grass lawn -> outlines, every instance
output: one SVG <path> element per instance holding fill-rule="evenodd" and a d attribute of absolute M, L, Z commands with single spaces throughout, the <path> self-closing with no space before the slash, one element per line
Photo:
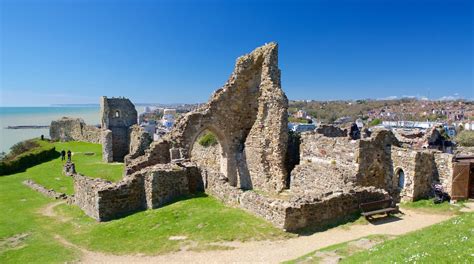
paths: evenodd
<path fill-rule="evenodd" d="M 343 259 L 341 263 L 416 263 L 474 263 L 474 213 L 466 213 L 441 223 L 399 237 L 385 242 L 374 247 L 372 249 L 360 252 Z"/>
<path fill-rule="evenodd" d="M 440 204 L 434 204 L 434 202 L 430 199 L 422 199 L 424 200 L 420 200 L 413 202 L 411 202 L 401 203 L 400 206 L 403 211 L 404 208 L 408 209 L 420 211 L 428 213 L 432 213 L 453 214 L 461 214 L 460 210 L 464 207 L 464 202 L 460 201 L 455 204 L 451 204 L 448 202 L 444 202 Z"/>
<path fill-rule="evenodd" d="M 33 179 L 49 188 L 73 194 L 72 179 L 61 174 L 62 162 L 59 158 L 30 168 L 25 172 L 0 177 L 0 240 L 0 263 L 60 263 L 74 261 L 81 257 L 79 251 L 64 246 L 53 237 L 57 234 L 75 244 L 90 250 L 109 252 L 116 254 L 138 253 L 157 254 L 175 250 L 186 247 L 196 250 L 202 250 L 219 247 L 209 243 L 221 241 L 272 239 L 285 238 L 289 235 L 273 227 L 268 223 L 241 210 L 227 207 L 215 199 L 204 194 L 190 199 L 184 199 L 162 208 L 140 212 L 121 219 L 103 223 L 99 223 L 88 217 L 77 207 L 64 204 L 57 206 L 54 211 L 57 217 L 49 217 L 41 214 L 41 209 L 56 201 L 32 190 L 22 184 L 25 179 Z M 76 164 L 77 171 L 88 176 L 102 177 L 112 180 L 120 180 L 124 166 L 120 164 L 105 164 L 101 162 L 101 146 L 96 144 L 76 142 L 54 143 L 58 151 L 70 149 L 74 153 L 73 160 Z M 185 236 L 185 240 L 170 240 L 170 236 Z M 85 155 L 84 152 L 95 152 L 92 156 Z"/>

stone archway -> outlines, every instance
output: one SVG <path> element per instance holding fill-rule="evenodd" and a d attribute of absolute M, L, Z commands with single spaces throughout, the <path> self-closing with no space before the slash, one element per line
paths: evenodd
<path fill-rule="evenodd" d="M 257 189 L 272 192 L 279 192 L 287 187 L 287 174 L 285 160 L 288 141 L 287 112 L 288 100 L 281 88 L 280 73 L 278 66 L 278 46 L 274 43 L 270 43 L 255 50 L 251 53 L 238 58 L 234 70 L 229 79 L 223 87 L 215 91 L 208 102 L 197 109 L 184 115 L 177 121 L 171 132 L 158 141 L 153 143 L 144 157 L 140 157 L 130 163 L 127 167 L 127 173 L 132 173 L 144 167 L 150 166 L 156 163 L 178 158 L 186 159 L 192 156 L 192 149 L 197 137 L 203 130 L 208 129 L 217 135 L 222 148 L 221 173 L 225 174 L 229 185 L 244 189 Z M 167 154 L 171 147 L 175 153 L 180 152 L 180 157 Z"/>
<path fill-rule="evenodd" d="M 231 185 L 235 186 L 236 180 L 229 175 L 228 170 L 229 155 L 227 143 L 221 134 L 219 137 L 213 128 L 204 128 L 193 137 L 188 152 L 190 160 L 196 163 L 201 171 L 205 188 L 211 188 L 219 182 L 225 181 L 230 183 Z"/>

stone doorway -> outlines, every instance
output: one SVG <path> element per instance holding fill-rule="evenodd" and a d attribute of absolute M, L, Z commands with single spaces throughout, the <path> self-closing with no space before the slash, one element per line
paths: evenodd
<path fill-rule="evenodd" d="M 229 181 L 226 171 L 227 165 L 227 160 L 226 153 L 223 149 L 222 139 L 220 140 L 216 133 L 209 129 L 205 129 L 198 133 L 189 153 L 191 161 L 195 162 L 200 169 L 202 176 L 205 189 L 215 186 L 219 181 Z"/>

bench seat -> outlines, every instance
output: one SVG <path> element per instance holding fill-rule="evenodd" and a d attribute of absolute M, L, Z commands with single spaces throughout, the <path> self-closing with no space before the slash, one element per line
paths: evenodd
<path fill-rule="evenodd" d="M 360 213 L 364 216 L 369 216 L 377 214 L 386 213 L 396 211 L 398 211 L 398 208 L 383 208 L 385 209 L 381 209 L 367 212 L 364 212 Z"/>

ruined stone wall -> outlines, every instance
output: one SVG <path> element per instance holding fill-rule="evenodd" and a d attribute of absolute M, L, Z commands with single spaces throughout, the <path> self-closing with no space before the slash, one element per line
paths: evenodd
<path fill-rule="evenodd" d="M 344 129 L 331 125 L 322 124 L 316 129 L 316 133 L 323 135 L 327 137 L 346 137 L 348 136 L 348 132 L 347 129 Z"/>
<path fill-rule="evenodd" d="M 127 176 L 118 183 L 113 183 L 99 179 L 93 179 L 78 174 L 74 175 L 75 202 L 86 214 L 100 221 L 105 221 L 113 219 L 141 210 L 148 208 L 155 208 L 163 205 L 183 195 L 204 191 L 198 168 L 191 164 L 185 164 L 181 165 L 173 164 L 161 164 L 137 172 Z"/>
<path fill-rule="evenodd" d="M 318 133 L 310 132 L 301 133 L 300 156 L 300 161 L 308 160 L 317 161 L 321 160 L 332 161 L 336 161 L 339 163 L 357 163 L 358 159 L 359 145 L 359 140 L 352 140 L 347 137 L 328 137 Z"/>
<path fill-rule="evenodd" d="M 317 196 L 311 196 L 303 197 L 299 196 L 291 197 L 288 200 L 269 197 L 250 191 L 244 192 L 240 197 L 240 206 L 248 211 L 269 221 L 275 225 L 288 231 L 295 231 L 304 228 L 312 227 L 319 228 L 335 222 L 347 220 L 354 214 L 359 212 L 359 204 L 366 202 L 380 200 L 386 198 L 387 194 L 385 191 L 371 187 L 356 187 L 351 190 L 342 190 L 335 192 L 331 192 Z"/>
<path fill-rule="evenodd" d="M 113 146 L 112 135 L 112 131 L 107 129 L 108 130 L 102 130 L 101 134 L 102 150 L 102 157 L 103 161 L 109 163 L 109 162 L 113 162 Z"/>
<path fill-rule="evenodd" d="M 167 164 L 163 165 L 157 165 L 147 175 L 145 183 L 145 188 L 147 200 L 147 208 L 156 208 L 164 205 L 174 200 L 179 197 L 193 193 L 203 192 L 204 190 L 198 168 L 189 164 L 183 167 L 173 164 Z"/>
<path fill-rule="evenodd" d="M 113 161 L 124 161 L 124 157 L 129 153 L 130 139 L 130 127 L 137 124 L 137 112 L 134 106 L 129 99 L 121 98 L 113 98 L 101 97 L 101 103 L 100 101 L 101 108 L 100 112 L 102 129 L 107 129 L 112 131 L 112 153 Z"/>
<path fill-rule="evenodd" d="M 280 72 L 278 68 L 278 52 L 276 43 L 270 43 L 255 50 L 251 53 L 238 58 L 233 73 L 225 85 L 214 93 L 209 102 L 198 109 L 185 115 L 177 121 L 172 131 L 163 137 L 161 141 L 154 142 L 144 156 L 131 161 L 127 169 L 128 173 L 133 173 L 137 169 L 152 165 L 165 160 L 156 157 L 157 152 L 161 155 L 166 152 L 164 148 L 180 149 L 183 158 L 189 158 L 192 153 L 192 147 L 198 135 L 205 130 L 209 130 L 216 135 L 222 148 L 221 172 L 231 185 L 246 189 L 255 188 L 274 192 L 278 192 L 286 187 L 287 175 L 285 167 L 285 156 L 288 142 L 287 113 L 288 101 L 280 86 Z"/>
<path fill-rule="evenodd" d="M 133 125 L 130 129 L 130 137 L 129 154 L 125 156 L 125 158 L 126 162 L 132 159 L 134 159 L 140 156 L 145 154 L 145 152 L 149 147 L 153 140 L 152 136 L 141 127 L 138 125 Z"/>
<path fill-rule="evenodd" d="M 218 142 L 214 145 L 206 146 L 202 146 L 197 140 L 192 148 L 191 155 L 191 159 L 200 169 L 205 188 L 213 188 L 215 185 L 220 184 L 220 179 L 224 179 L 226 177 L 221 174 L 221 170 L 222 148 Z"/>
<path fill-rule="evenodd" d="M 95 143 L 101 143 L 100 138 L 101 130 L 97 127 L 86 125 L 84 121 L 79 118 L 74 118 L 65 117 L 51 122 L 50 129 L 50 136 L 51 140 L 56 141 L 81 141 Z"/>
<path fill-rule="evenodd" d="M 359 152 L 358 157 L 359 169 L 357 177 L 357 184 L 364 186 L 374 186 L 378 188 L 386 189 L 391 193 L 393 167 L 391 159 L 391 146 L 399 146 L 399 143 L 391 131 L 387 130 L 377 130 L 372 133 L 371 137 L 367 138 L 361 139 L 359 143 Z"/>
<path fill-rule="evenodd" d="M 356 176 L 358 167 L 355 163 L 353 164 L 342 163 L 334 160 L 332 161 L 323 160 L 317 161 L 311 161 L 305 160 L 295 167 L 295 168 L 291 173 L 291 181 L 290 189 L 292 192 L 309 193 L 325 193 L 331 191 L 339 190 L 348 184 L 356 181 Z"/>
<path fill-rule="evenodd" d="M 448 153 L 434 152 L 434 159 L 435 162 L 434 167 L 434 177 L 433 175 L 434 180 L 439 182 L 443 187 L 445 192 L 452 196 L 452 191 L 453 169 L 453 155 Z"/>
<path fill-rule="evenodd" d="M 396 200 L 411 201 L 414 199 L 414 195 L 416 168 L 417 152 L 412 150 L 399 147 L 392 147 L 391 155 L 392 161 L 392 170 L 391 174 L 392 180 L 391 186 L 386 186 L 391 189 L 391 193 Z M 403 170 L 405 181 L 403 188 L 399 188 L 398 185 L 399 179 L 397 175 L 400 170 Z"/>
<path fill-rule="evenodd" d="M 89 178 L 79 174 L 73 175 L 74 189 L 75 192 L 74 195 L 75 204 L 79 207 L 88 215 L 96 220 L 100 220 L 99 211 L 99 196 L 98 192 L 101 186 L 110 184 L 110 182 L 97 178 Z"/>

